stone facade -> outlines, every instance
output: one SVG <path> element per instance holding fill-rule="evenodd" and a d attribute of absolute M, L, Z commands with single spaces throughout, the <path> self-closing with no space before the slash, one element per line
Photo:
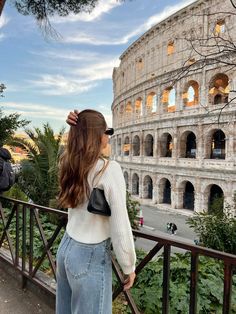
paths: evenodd
<path fill-rule="evenodd" d="M 229 1 L 214 0 L 204 1 L 200 0 L 176 13 L 153 27 L 132 44 L 120 57 L 120 66 L 113 71 L 113 78 L 114 100 L 112 105 L 113 123 L 115 134 L 111 139 L 112 151 L 112 158 L 118 161 L 122 166 L 127 186 L 132 195 L 144 204 L 150 204 L 159 207 L 194 210 L 198 212 L 208 210 L 215 197 L 223 197 L 225 204 L 233 205 L 233 198 L 236 187 L 236 101 L 232 100 L 236 95 L 233 91 L 236 86 L 236 67 L 229 66 L 218 63 L 210 63 L 204 66 L 198 62 L 199 56 L 191 47 L 190 42 L 185 38 L 209 38 L 212 34 L 236 42 L 236 16 L 228 12 L 234 11 Z M 190 64 L 192 70 L 181 76 L 182 70 L 186 68 Z M 232 61 L 235 55 L 229 55 Z M 205 46 L 205 50 L 213 48 Z"/>

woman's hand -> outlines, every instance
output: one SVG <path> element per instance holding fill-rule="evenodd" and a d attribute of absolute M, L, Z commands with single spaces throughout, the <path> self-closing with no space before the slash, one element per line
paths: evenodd
<path fill-rule="evenodd" d="M 136 275 L 135 272 L 131 272 L 133 273 L 129 274 L 124 283 L 124 290 L 128 290 L 129 289 L 133 286 Z"/>
<path fill-rule="evenodd" d="M 66 121 L 69 125 L 73 126 L 76 125 L 78 117 L 79 112 L 78 110 L 74 110 L 74 112 L 70 112 L 68 116 L 67 117 Z"/>

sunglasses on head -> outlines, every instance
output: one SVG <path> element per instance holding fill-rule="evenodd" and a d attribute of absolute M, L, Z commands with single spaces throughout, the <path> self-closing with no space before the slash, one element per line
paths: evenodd
<path fill-rule="evenodd" d="M 104 134 L 109 135 L 110 135 L 110 136 L 114 134 L 114 129 L 113 128 L 109 128 L 105 130 L 107 131 L 104 132 Z"/>

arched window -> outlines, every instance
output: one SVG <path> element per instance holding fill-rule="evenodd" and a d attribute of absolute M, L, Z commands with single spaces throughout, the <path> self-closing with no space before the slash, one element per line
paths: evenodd
<path fill-rule="evenodd" d="M 121 138 L 118 138 L 118 154 L 120 157 L 121 153 Z"/>
<path fill-rule="evenodd" d="M 167 46 L 167 54 L 168 56 L 173 54 L 175 50 L 174 41 L 169 41 L 168 45 Z"/>
<path fill-rule="evenodd" d="M 154 92 L 150 92 L 152 93 L 148 94 L 146 104 L 146 108 L 147 114 L 153 113 L 157 111 L 157 97 L 155 93 Z"/>
<path fill-rule="evenodd" d="M 176 108 L 176 92 L 175 88 L 170 87 L 170 88 L 165 89 L 163 92 L 162 97 L 163 111 L 166 112 L 175 112 Z"/>
<path fill-rule="evenodd" d="M 132 177 L 132 194 L 135 195 L 139 195 L 139 177 L 135 172 Z"/>
<path fill-rule="evenodd" d="M 196 158 L 196 151 L 197 147 L 196 146 L 196 137 L 194 133 L 190 131 L 187 131 L 183 133 L 180 138 L 180 152 L 179 156 L 182 158 Z"/>
<path fill-rule="evenodd" d="M 171 185 L 169 180 L 167 179 L 165 179 L 163 191 L 163 203 L 166 204 L 171 204 Z"/>
<path fill-rule="evenodd" d="M 124 156 L 129 156 L 130 150 L 130 145 L 129 138 L 127 135 L 125 138 L 123 150 L 124 152 Z"/>
<path fill-rule="evenodd" d="M 135 118 L 137 119 L 141 117 L 142 113 L 142 99 L 140 96 L 135 102 Z"/>
<path fill-rule="evenodd" d="M 183 101 L 185 106 L 190 107 L 195 105 L 198 104 L 199 100 L 199 84 L 195 81 L 190 81 L 187 85 L 186 90 L 183 94 Z"/>
<path fill-rule="evenodd" d="M 116 139 L 115 137 L 112 141 L 113 145 L 112 146 L 112 155 L 116 155 Z"/>
<path fill-rule="evenodd" d="M 149 175 L 145 176 L 144 181 L 144 193 L 143 195 L 145 199 L 152 199 L 153 195 L 153 184 L 152 179 Z"/>
<path fill-rule="evenodd" d="M 153 156 L 153 136 L 150 134 L 148 134 L 145 138 L 145 156 Z"/>
<path fill-rule="evenodd" d="M 183 208 L 186 209 L 194 210 L 194 188 L 191 182 L 187 181 L 185 185 L 185 188 L 183 196 Z"/>
<path fill-rule="evenodd" d="M 126 121 L 130 121 L 132 118 L 132 107 L 131 102 L 128 102 L 125 107 L 125 115 Z"/>
<path fill-rule="evenodd" d="M 129 189 L 128 178 L 128 173 L 126 170 L 124 173 L 124 177 L 126 185 L 126 189 L 128 190 Z"/>
<path fill-rule="evenodd" d="M 142 58 L 141 57 L 137 59 L 136 63 L 136 67 L 137 71 L 139 71 L 143 70 L 144 66 L 144 62 Z"/>
<path fill-rule="evenodd" d="M 218 130 L 213 133 L 213 134 L 211 142 L 211 159 L 225 159 L 225 135 L 223 131 L 222 130 Z"/>
<path fill-rule="evenodd" d="M 218 20 L 215 26 L 214 34 L 217 36 L 219 36 L 223 34 L 224 32 L 225 34 L 225 20 L 221 19 L 222 20 Z"/>
<path fill-rule="evenodd" d="M 208 208 L 209 214 L 213 214 L 223 212 L 224 204 L 224 194 L 222 189 L 217 185 L 213 184 L 210 189 L 209 199 L 208 204 Z"/>
<path fill-rule="evenodd" d="M 221 73 L 214 76 L 210 83 L 209 90 L 210 102 L 213 104 L 217 104 L 221 103 L 223 104 L 228 102 L 229 88 L 229 79 L 227 75 Z"/>
<path fill-rule="evenodd" d="M 172 137 L 169 133 L 164 133 L 161 137 L 160 155 L 162 157 L 172 157 L 173 142 Z"/>
<path fill-rule="evenodd" d="M 133 139 L 133 156 L 140 156 L 140 140 L 139 136 L 135 135 Z"/>
<path fill-rule="evenodd" d="M 196 137 L 194 133 L 192 132 L 191 132 L 187 135 L 186 144 L 186 152 L 185 157 L 188 158 L 196 158 Z"/>

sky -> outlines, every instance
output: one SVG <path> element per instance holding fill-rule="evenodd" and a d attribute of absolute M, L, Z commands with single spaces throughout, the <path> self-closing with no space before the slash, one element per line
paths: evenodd
<path fill-rule="evenodd" d="M 119 57 L 135 40 L 151 27 L 175 12 L 194 1 L 195 0 L 126 0 L 125 2 L 116 0 L 99 0 L 98 4 L 92 13 L 84 13 L 62 17 L 55 16 L 51 20 L 52 25 L 57 32 L 57 36 L 45 36 L 35 21 L 32 16 L 23 16 L 18 13 L 12 4 L 7 1 L 0 19 L 0 83 L 4 83 L 7 88 L 4 93 L 4 97 L 0 98 L 0 107 L 6 115 L 17 111 L 23 118 L 31 121 L 29 128 L 40 127 L 48 121 L 57 134 L 62 127 L 67 127 L 65 121 L 70 110 L 77 109 L 82 110 L 88 108 L 99 110 L 103 113 L 110 127 L 112 120 L 111 105 L 113 100 L 112 81 L 112 72 L 114 67 L 119 65 Z"/>

